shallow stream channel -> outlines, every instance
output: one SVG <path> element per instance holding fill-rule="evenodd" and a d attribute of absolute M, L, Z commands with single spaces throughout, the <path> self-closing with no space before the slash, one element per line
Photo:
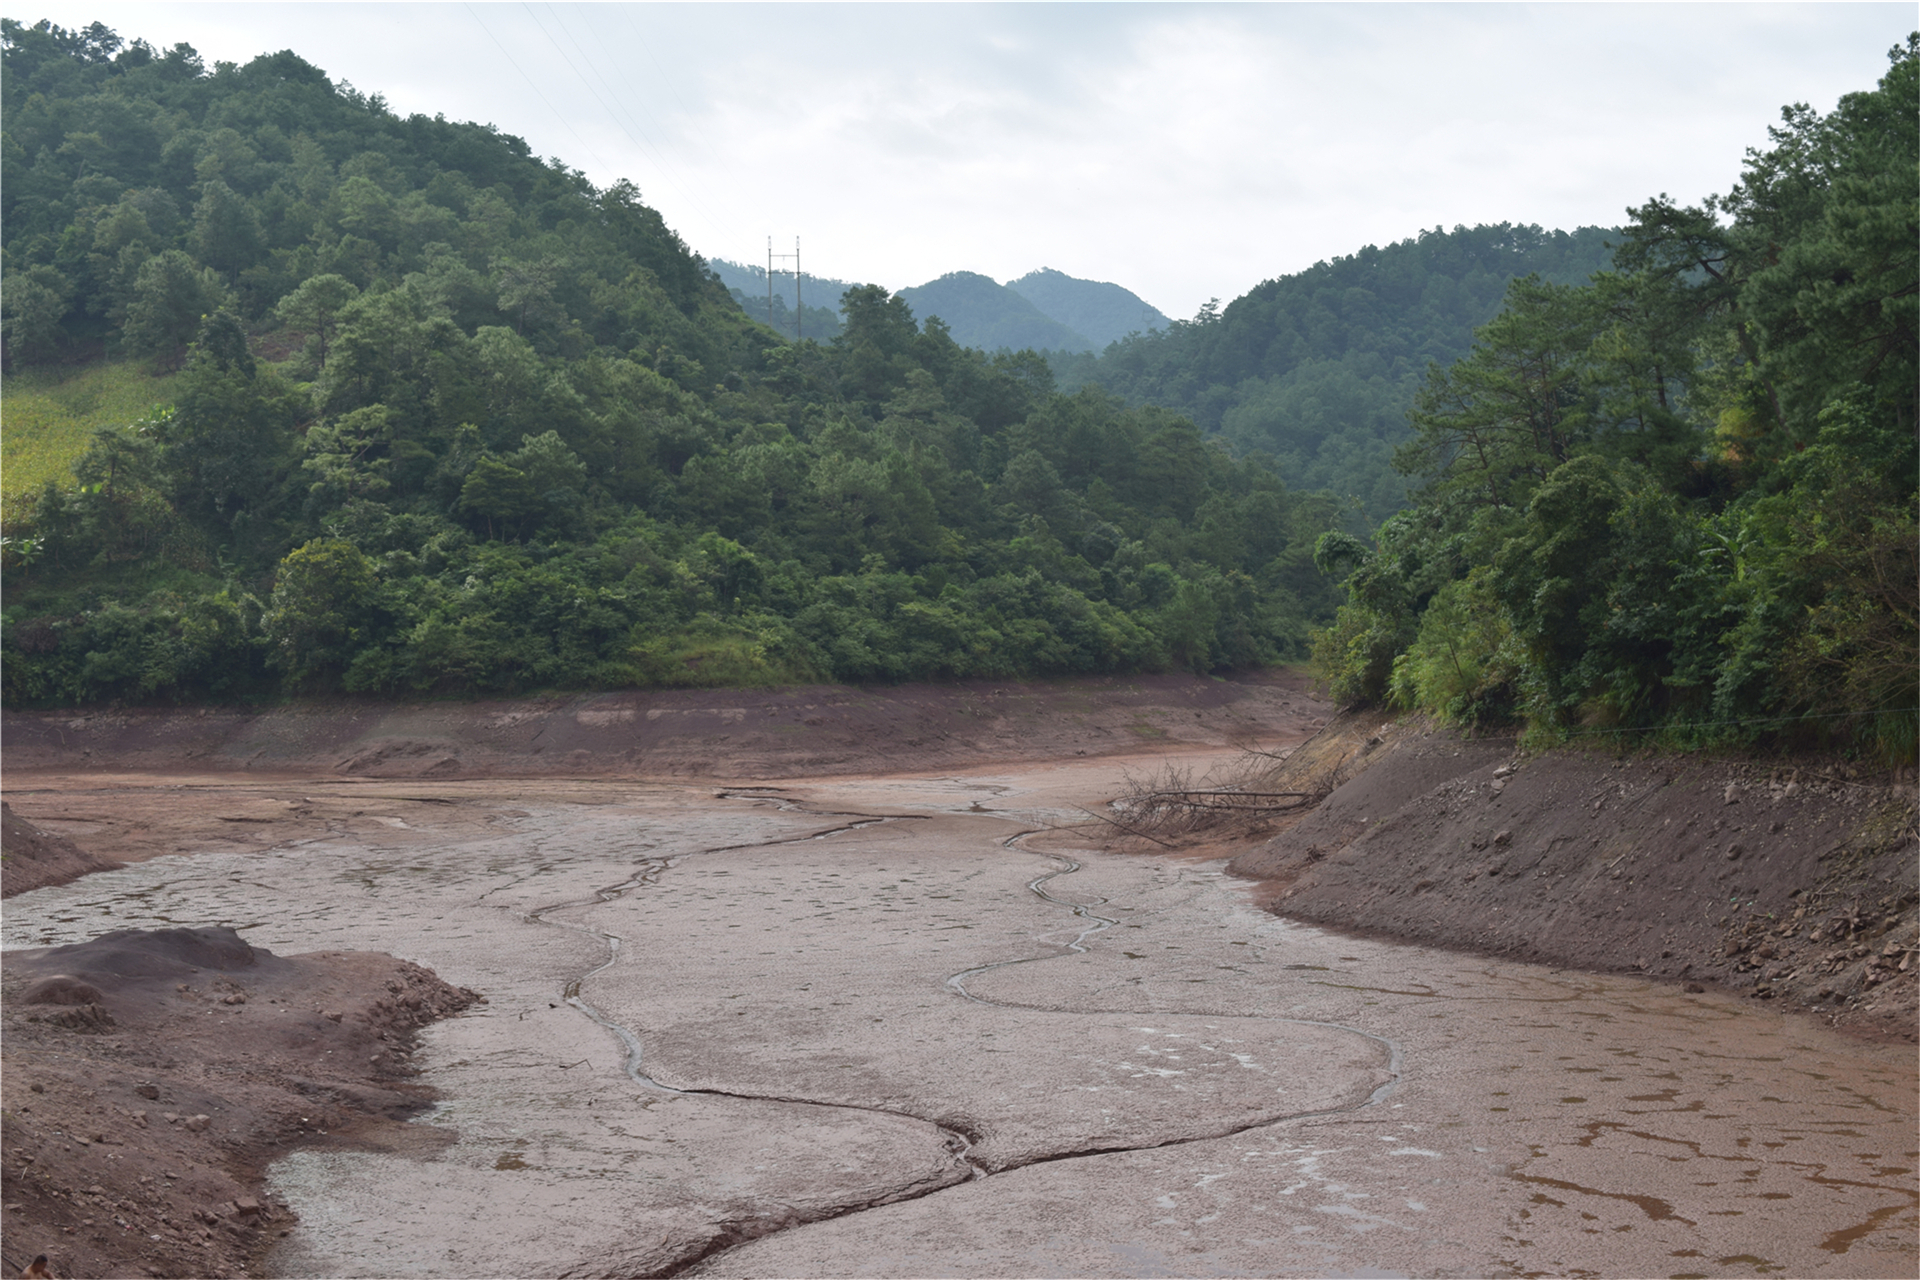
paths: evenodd
<path fill-rule="evenodd" d="M 1916 1070 L 1910 1051 L 1866 1046 L 1753 1004 L 1669 986 L 1344 937 L 1273 918 L 1214 862 L 1101 852 L 1082 811 L 1117 789 L 1118 766 L 1092 763 L 918 779 L 847 779 L 728 789 L 624 783 L 446 784 L 408 815 L 265 851 L 158 858 L 8 901 L 7 946 L 74 942 L 111 928 L 228 923 L 270 950 L 377 949 L 425 964 L 488 1002 L 425 1031 L 416 1064 L 442 1101 L 408 1127 L 432 1139 L 381 1150 L 297 1151 L 274 1165 L 270 1190 L 300 1214 L 270 1263 L 284 1276 L 1913 1276 L 1916 1254 Z"/>

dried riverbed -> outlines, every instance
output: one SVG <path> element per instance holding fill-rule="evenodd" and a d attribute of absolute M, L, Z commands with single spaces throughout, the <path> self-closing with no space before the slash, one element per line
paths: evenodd
<path fill-rule="evenodd" d="M 1905 1276 L 1915 1273 L 1915 1072 L 1909 1051 L 1868 1047 L 1754 1005 L 1651 981 L 1581 974 L 1348 938 L 1274 919 L 1214 862 L 1106 854 L 1063 826 L 1115 788 L 1120 766 L 1101 761 L 919 778 L 819 779 L 731 791 L 624 783 L 441 783 L 359 789 L 379 819 L 261 851 L 158 858 L 8 901 L 7 946 L 74 941 L 114 928 L 226 922 L 277 953 L 350 948 L 392 951 L 490 999 L 427 1032 L 417 1062 L 443 1102 L 419 1122 L 438 1140 L 292 1154 L 274 1166 L 272 1187 L 301 1217 L 270 1262 L 283 1275 L 1471 1275 L 1504 1274 Z"/>

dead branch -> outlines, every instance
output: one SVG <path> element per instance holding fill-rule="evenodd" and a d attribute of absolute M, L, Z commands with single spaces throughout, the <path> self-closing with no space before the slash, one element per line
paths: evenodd
<path fill-rule="evenodd" d="M 1139 830 L 1108 816 L 1095 813 L 1079 806 L 1074 806 L 1082 812 L 1127 834 L 1146 839 L 1164 848 L 1173 849 L 1173 845 L 1145 831 Z"/>

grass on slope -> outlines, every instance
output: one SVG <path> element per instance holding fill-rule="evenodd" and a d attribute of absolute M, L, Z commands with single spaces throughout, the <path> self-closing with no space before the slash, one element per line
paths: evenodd
<path fill-rule="evenodd" d="M 57 484 L 72 484 L 72 466 L 84 453 L 96 428 L 130 424 L 171 399 L 174 375 L 152 376 L 145 361 L 95 363 L 82 368 L 32 369 L 7 374 L 0 388 L 0 502 L 9 505 L 53 479 Z"/>

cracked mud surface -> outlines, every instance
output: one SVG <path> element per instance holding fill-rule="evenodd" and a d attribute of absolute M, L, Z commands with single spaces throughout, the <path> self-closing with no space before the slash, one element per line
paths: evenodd
<path fill-rule="evenodd" d="M 339 815 L 330 832 L 267 848 L 155 859 L 9 900 L 6 945 L 48 945 L 120 928 L 228 922 L 273 951 L 386 949 L 490 1000 L 424 1032 L 415 1064 L 442 1101 L 419 1121 L 441 1137 L 409 1149 L 300 1151 L 274 1164 L 270 1188 L 300 1219 L 268 1264 L 282 1275 L 848 1275 L 1698 1274 L 1907 1275 L 1914 1273 L 1914 1070 L 1910 1053 L 1859 1044 L 1751 1004 L 1631 977 L 1603 977 L 1339 936 L 1273 918 L 1217 862 L 1105 854 L 1080 834 L 1043 830 L 1114 791 L 1120 765 L 1101 761 L 915 777 L 809 780 L 729 791 L 625 782 L 312 784 L 300 802 Z"/>

